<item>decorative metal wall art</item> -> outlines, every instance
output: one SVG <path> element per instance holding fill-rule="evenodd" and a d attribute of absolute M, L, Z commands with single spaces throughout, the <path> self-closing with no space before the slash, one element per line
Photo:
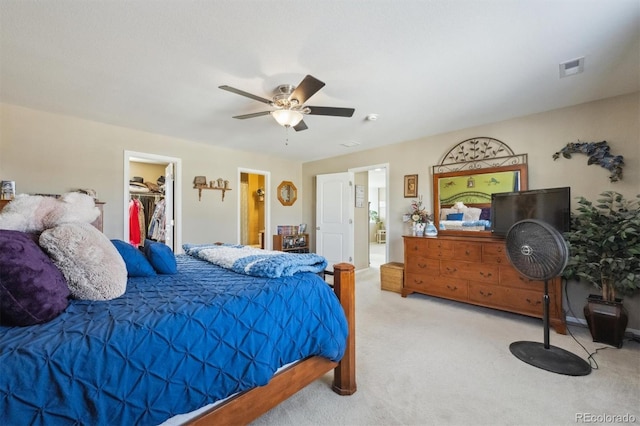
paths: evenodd
<path fill-rule="evenodd" d="M 624 165 L 623 156 L 619 155 L 615 156 L 610 153 L 610 148 L 605 140 L 600 142 L 585 142 L 569 143 L 559 151 L 553 154 L 553 159 L 557 160 L 561 155 L 565 158 L 570 159 L 572 153 L 580 153 L 588 155 L 588 165 L 597 164 L 611 172 L 609 178 L 612 183 L 621 180 L 623 171 L 622 168 Z"/>

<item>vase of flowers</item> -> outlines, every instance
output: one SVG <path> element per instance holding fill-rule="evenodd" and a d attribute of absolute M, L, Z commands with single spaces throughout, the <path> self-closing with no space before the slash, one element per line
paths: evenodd
<path fill-rule="evenodd" d="M 431 216 L 423 205 L 421 194 L 418 199 L 411 202 L 410 212 L 408 213 L 410 223 L 412 224 L 412 234 L 415 236 L 423 236 L 426 228 L 431 219 Z"/>

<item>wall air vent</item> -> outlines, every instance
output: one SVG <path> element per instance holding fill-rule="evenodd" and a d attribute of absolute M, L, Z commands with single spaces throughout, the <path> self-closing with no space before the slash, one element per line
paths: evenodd
<path fill-rule="evenodd" d="M 348 148 L 360 145 L 360 143 L 358 142 L 353 141 L 349 142 L 341 143 L 340 145 Z"/>
<path fill-rule="evenodd" d="M 559 65 L 559 72 L 560 78 L 562 78 L 573 75 L 583 72 L 584 68 L 584 57 L 579 58 L 564 62 Z"/>

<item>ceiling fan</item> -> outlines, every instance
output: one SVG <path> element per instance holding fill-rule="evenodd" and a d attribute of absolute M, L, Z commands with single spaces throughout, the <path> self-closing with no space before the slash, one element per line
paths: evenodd
<path fill-rule="evenodd" d="M 325 83 L 308 74 L 300 83 L 297 87 L 287 84 L 278 86 L 272 99 L 268 99 L 225 85 L 218 88 L 265 103 L 278 109 L 271 111 L 265 111 L 254 113 L 235 116 L 232 118 L 241 119 L 247 119 L 271 114 L 279 124 L 285 127 L 292 127 L 297 131 L 305 130 L 308 128 L 303 119 L 303 115 L 319 115 L 343 117 L 351 117 L 356 109 L 350 108 L 324 107 L 318 106 L 308 106 L 303 104 L 322 88 Z"/>

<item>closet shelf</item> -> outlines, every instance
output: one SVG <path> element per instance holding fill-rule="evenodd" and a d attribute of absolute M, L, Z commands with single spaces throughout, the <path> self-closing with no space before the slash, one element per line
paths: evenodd
<path fill-rule="evenodd" d="M 194 186 L 194 189 L 198 189 L 198 193 L 199 201 L 201 201 L 202 191 L 203 190 L 215 190 L 222 191 L 222 201 L 224 201 L 225 193 L 226 191 L 230 191 L 232 189 L 230 188 L 221 188 L 205 186 L 201 186 Z"/>

